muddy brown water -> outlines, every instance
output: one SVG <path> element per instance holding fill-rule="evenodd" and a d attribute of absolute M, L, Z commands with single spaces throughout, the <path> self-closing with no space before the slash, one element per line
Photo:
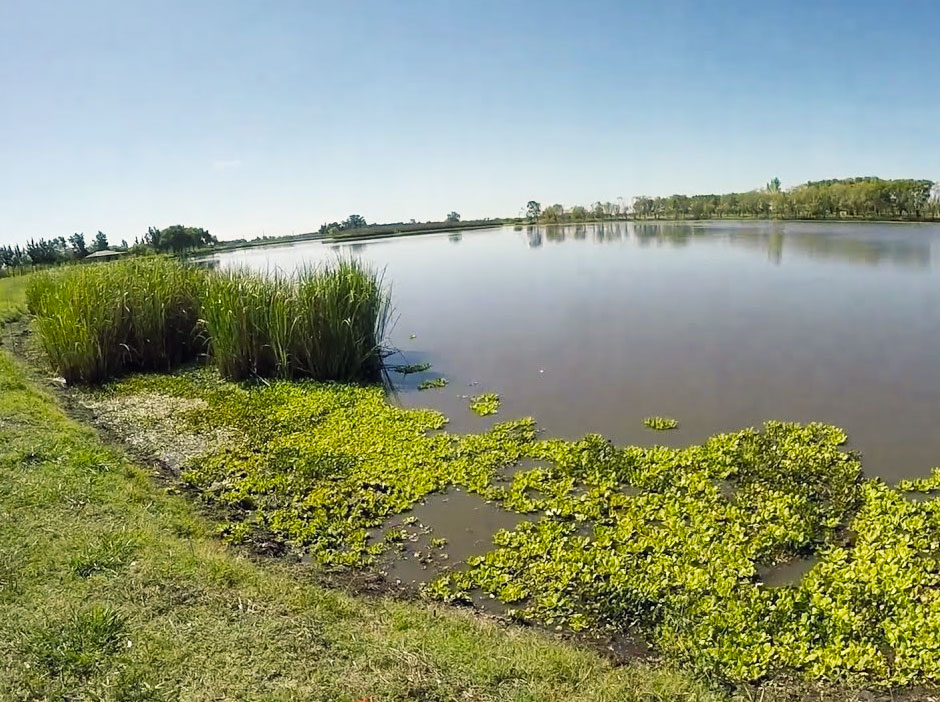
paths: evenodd
<path fill-rule="evenodd" d="M 412 585 L 427 581 L 441 572 L 457 567 L 468 557 L 482 553 L 492 548 L 492 537 L 498 530 L 512 530 L 532 517 L 505 510 L 477 495 L 458 489 L 451 489 L 444 493 L 432 494 L 407 513 L 391 520 L 382 531 L 383 535 L 394 529 L 402 529 L 407 535 L 400 550 L 394 549 L 385 566 L 385 572 L 392 581 Z M 435 538 L 447 543 L 435 544 Z"/>
<path fill-rule="evenodd" d="M 815 555 L 795 557 L 783 563 L 760 569 L 757 576 L 757 581 L 768 587 L 780 587 L 797 583 L 815 565 L 818 559 Z"/>
<path fill-rule="evenodd" d="M 548 435 L 574 438 L 595 431 L 618 443 L 684 445 L 701 441 L 714 433 L 759 425 L 767 419 L 828 422 L 844 428 L 862 457 L 866 474 L 894 483 L 900 478 L 922 476 L 940 462 L 940 370 L 940 224 L 709 222 L 703 223 L 617 223 L 575 226 L 506 227 L 450 234 L 416 236 L 339 245 L 311 242 L 230 252 L 217 257 L 219 265 L 290 271 L 298 266 L 351 254 L 384 269 L 399 317 L 389 340 L 399 350 L 392 363 L 432 363 L 432 370 L 407 376 L 392 374 L 401 405 L 439 408 L 450 418 L 450 431 L 479 431 L 500 420 L 532 415 Z M 498 391 L 503 402 L 498 415 L 481 419 L 468 410 L 469 395 Z M 482 519 L 480 513 L 451 504 L 438 521 L 462 526 Z M 655 433 L 642 425 L 649 414 L 677 417 L 679 429 Z M 420 380 L 442 375 L 450 382 L 444 389 L 417 391 Z M 464 548 L 457 528 L 444 535 L 456 552 Z M 480 534 L 466 536 L 477 546 Z"/>

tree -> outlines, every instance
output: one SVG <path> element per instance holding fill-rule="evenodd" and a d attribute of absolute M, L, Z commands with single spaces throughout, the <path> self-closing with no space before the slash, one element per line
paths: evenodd
<path fill-rule="evenodd" d="M 539 202 L 530 199 L 526 206 L 526 212 L 527 216 L 531 221 L 536 222 L 541 214 L 541 206 Z"/>
<path fill-rule="evenodd" d="M 72 256 L 77 259 L 81 259 L 87 256 L 89 252 L 87 249 L 83 233 L 74 233 L 69 237 L 69 241 L 72 251 Z"/>
<path fill-rule="evenodd" d="M 24 263 L 43 264 L 57 263 L 66 259 L 67 253 L 64 237 L 47 240 L 41 238 L 37 241 L 32 239 L 26 244 L 25 253 L 29 260 Z"/>
<path fill-rule="evenodd" d="M 564 208 L 560 203 L 545 207 L 540 218 L 547 222 L 557 223 L 563 219 L 564 213 Z"/>
<path fill-rule="evenodd" d="M 93 251 L 98 252 L 107 249 L 109 245 L 107 238 L 105 234 L 99 230 L 96 235 L 95 240 L 93 246 Z"/>
<path fill-rule="evenodd" d="M 367 225 L 365 218 L 357 214 L 351 214 L 342 224 L 342 229 L 356 229 L 366 227 Z"/>
<path fill-rule="evenodd" d="M 447 215 L 446 220 L 448 222 L 455 222 L 455 223 L 460 221 L 461 215 L 455 211 L 452 211 Z"/>
<path fill-rule="evenodd" d="M 331 236 L 342 229 L 343 225 L 338 222 L 323 223 L 317 233 L 322 236 Z"/>
<path fill-rule="evenodd" d="M 766 191 L 772 193 L 779 193 L 781 189 L 781 182 L 779 178 L 775 177 L 771 181 L 767 182 Z"/>
<path fill-rule="evenodd" d="M 29 265 L 31 261 L 28 257 L 25 251 L 22 250 L 19 245 L 13 246 L 0 247 L 0 269 L 5 268 L 13 268 L 19 266 Z"/>
<path fill-rule="evenodd" d="M 157 251 L 180 253 L 186 250 L 215 244 L 219 241 L 205 229 L 180 225 L 173 225 L 162 230 L 150 226 L 143 238 L 143 245 L 151 247 Z"/>
<path fill-rule="evenodd" d="M 160 231 L 160 250 L 171 250 L 175 253 L 180 253 L 186 250 L 216 243 L 216 239 L 206 230 L 201 228 L 187 227 L 180 225 L 174 225 Z"/>
<path fill-rule="evenodd" d="M 181 225 L 174 225 L 169 227 L 161 232 L 161 238 L 169 248 L 170 248 L 176 253 L 180 253 L 193 245 L 190 235 L 186 228 Z"/>
<path fill-rule="evenodd" d="M 161 246 L 160 238 L 162 234 L 158 228 L 151 226 L 143 237 L 141 242 L 143 246 L 147 246 L 152 247 L 157 250 L 160 250 Z"/>

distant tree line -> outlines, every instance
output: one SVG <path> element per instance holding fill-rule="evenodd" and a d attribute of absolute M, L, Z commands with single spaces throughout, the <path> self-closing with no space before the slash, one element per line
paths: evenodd
<path fill-rule="evenodd" d="M 567 208 L 561 204 L 555 204 L 543 207 L 538 201 L 530 200 L 524 208 L 524 218 L 530 222 L 560 223 L 573 222 L 598 221 L 627 218 L 631 212 L 620 197 L 617 202 L 604 202 L 598 201 L 586 206 L 577 205 Z"/>
<path fill-rule="evenodd" d="M 808 182 L 788 190 L 782 189 L 779 178 L 772 179 L 763 189 L 746 192 L 715 195 L 674 195 L 659 197 L 640 196 L 633 199 L 632 207 L 626 207 L 623 202 L 596 202 L 588 206 L 575 206 L 567 208 L 559 203 L 544 207 L 533 199 L 526 204 L 524 218 L 530 222 L 558 223 L 626 219 L 666 219 L 671 220 L 729 218 L 822 219 L 940 220 L 940 186 L 933 181 L 908 179 L 884 180 L 873 176 L 847 179 Z"/>
<path fill-rule="evenodd" d="M 58 264 L 73 260 L 79 260 L 94 252 L 107 249 L 109 245 L 107 236 L 99 230 L 89 248 L 86 244 L 84 233 L 74 233 L 67 238 L 63 236 L 49 238 L 30 239 L 24 246 L 0 246 L 0 269 L 8 269 L 23 266 L 37 266 Z M 126 241 L 123 246 L 126 250 Z"/>
<path fill-rule="evenodd" d="M 559 223 L 629 219 L 646 220 L 683 220 L 731 218 L 903 220 L 940 220 L 940 185 L 930 180 L 903 179 L 887 180 L 873 176 L 845 179 L 813 181 L 785 190 L 775 177 L 764 188 L 747 192 L 715 195 L 674 195 L 659 197 L 639 196 L 629 206 L 619 197 L 616 202 L 596 202 L 587 206 L 543 205 L 531 199 L 524 208 L 524 219 L 530 222 Z M 48 239 L 32 239 L 23 246 L 0 246 L 0 270 L 7 271 L 18 267 L 52 265 L 83 258 L 90 253 L 109 248 L 107 236 L 100 230 L 88 246 L 82 233 Z M 257 241 L 372 235 L 428 230 L 450 225 L 471 228 L 508 220 L 475 220 L 462 223 L 460 214 L 452 210 L 443 222 L 418 222 L 369 225 L 361 215 L 352 214 L 341 222 L 324 223 L 316 233 L 278 237 L 258 237 Z M 138 253 L 157 252 L 178 253 L 218 245 L 218 240 L 203 228 L 174 225 L 163 229 L 152 227 L 129 248 L 126 241 L 114 248 Z M 226 244 L 247 243 L 237 240 Z"/>
<path fill-rule="evenodd" d="M 107 236 L 100 230 L 88 245 L 83 233 L 74 233 L 68 237 L 61 236 L 48 239 L 31 239 L 24 245 L 0 246 L 0 271 L 9 271 L 19 268 L 54 265 L 80 260 L 92 253 L 108 249 L 138 253 L 179 253 L 217 244 L 218 240 L 205 229 L 175 225 L 160 230 L 152 227 L 141 237 L 135 238 L 134 245 L 129 247 L 125 240 L 119 245 L 110 246 Z"/>
<path fill-rule="evenodd" d="M 924 220 L 940 219 L 940 200 L 936 184 L 928 180 L 885 180 L 873 177 L 808 182 L 788 190 L 781 189 L 779 180 L 775 178 L 762 190 L 718 195 L 673 195 L 665 197 L 636 197 L 633 203 L 632 216 L 637 219 L 706 219 L 728 217 L 743 217 L 789 219 L 861 219 Z"/>

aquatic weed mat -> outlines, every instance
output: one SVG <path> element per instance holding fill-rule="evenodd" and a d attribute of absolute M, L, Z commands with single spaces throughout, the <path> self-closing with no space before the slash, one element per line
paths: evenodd
<path fill-rule="evenodd" d="M 451 602 L 470 602 L 479 592 L 504 602 L 513 618 L 568 630 L 611 633 L 643 632 L 661 653 L 716 681 L 742 682 L 785 673 L 838 683 L 872 685 L 932 685 L 940 679 L 940 501 L 914 501 L 880 481 L 863 479 L 860 459 L 843 448 L 847 436 L 835 426 L 769 422 L 762 427 L 717 435 L 699 445 L 683 448 L 616 446 L 594 434 L 577 441 L 540 438 L 533 419 L 506 421 L 481 434 L 459 435 L 446 433 L 446 418 L 436 411 L 405 409 L 391 405 L 380 387 L 306 382 L 239 384 L 221 381 L 213 370 L 201 369 L 170 375 L 133 376 L 87 395 L 91 402 L 123 403 L 129 417 L 142 398 L 166 398 L 173 435 L 218 437 L 180 457 L 181 478 L 224 515 L 223 534 L 234 542 L 273 538 L 327 566 L 375 567 L 403 538 L 382 528 L 431 495 L 459 488 L 526 517 L 515 529 L 497 531 L 491 548 L 444 572 L 425 586 L 428 596 Z M 760 581 L 769 568 L 813 555 L 816 562 L 798 582 L 772 588 Z"/>
<path fill-rule="evenodd" d="M 141 469 L 64 414 L 55 399 L 4 352 L 0 357 L 0 546 L 0 699 L 254 699 L 260 690 L 276 699 L 469 699 L 493 702 L 506 699 L 579 700 L 644 698 L 718 700 L 725 697 L 671 667 L 633 663 L 615 666 L 597 655 L 519 627 L 508 627 L 466 611 L 401 602 L 389 597 L 359 598 L 320 585 L 315 571 L 282 558 L 254 562 L 240 549 L 226 549 L 208 534 L 207 524 L 181 496 L 155 486 Z"/>

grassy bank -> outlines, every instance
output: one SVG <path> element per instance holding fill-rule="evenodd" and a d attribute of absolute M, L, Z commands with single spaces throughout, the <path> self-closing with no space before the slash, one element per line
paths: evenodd
<path fill-rule="evenodd" d="M 614 667 L 599 657 L 532 631 L 510 628 L 453 610 L 374 597 L 363 599 L 318 586 L 312 569 L 273 559 L 258 564 L 220 543 L 186 498 L 156 486 L 149 475 L 64 414 L 53 397 L 30 379 L 26 369 L 0 350 L 0 699 L 175 700 L 259 699 L 272 700 L 718 700 L 720 696 L 678 672 L 642 664 Z M 0 309 L 23 306 L 21 292 L 0 281 Z"/>

